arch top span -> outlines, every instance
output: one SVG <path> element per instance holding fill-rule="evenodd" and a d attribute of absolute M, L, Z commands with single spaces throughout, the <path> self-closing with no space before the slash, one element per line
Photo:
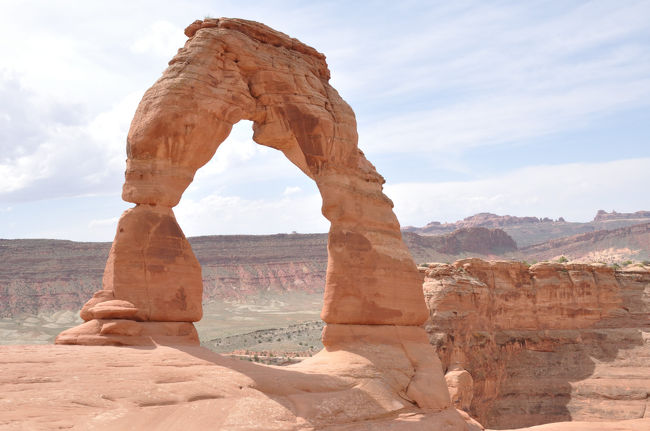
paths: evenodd
<path fill-rule="evenodd" d="M 364 180 L 383 183 L 383 179 L 367 161 L 357 146 L 356 120 L 352 110 L 329 84 L 330 73 L 323 54 L 304 44 L 262 24 L 245 20 L 221 18 L 194 22 L 185 31 L 189 38 L 185 45 L 171 61 L 163 75 L 145 94 L 136 112 L 127 140 L 127 169 L 122 198 L 133 203 L 162 203 L 169 206 L 176 205 L 196 170 L 208 162 L 233 125 L 243 119 L 253 121 L 253 138 L 257 143 L 280 150 L 307 175 L 314 179 L 327 171 L 336 173 L 342 169 L 364 176 Z M 168 172 L 169 176 L 154 179 L 149 172 L 163 169 Z"/>
<path fill-rule="evenodd" d="M 83 307 L 82 317 L 90 323 L 102 319 L 129 319 L 141 322 L 166 322 L 163 332 L 173 337 L 187 330 L 187 326 L 169 326 L 171 322 L 182 323 L 200 320 L 201 314 L 201 281 L 200 266 L 174 217 L 173 210 L 198 169 L 209 161 L 230 132 L 233 125 L 243 119 L 253 121 L 253 139 L 259 144 L 278 149 L 316 183 L 323 199 L 322 213 L 331 223 L 328 240 L 328 264 L 322 317 L 328 324 L 421 325 L 428 316 L 422 291 L 422 279 L 402 239 L 399 224 L 392 210 L 392 201 L 381 192 L 384 180 L 359 149 L 354 112 L 329 83 L 330 74 L 323 54 L 297 40 L 259 23 L 237 19 L 221 18 L 194 22 L 185 30 L 188 40 L 171 61 L 161 77 L 144 95 L 137 109 L 127 137 L 127 163 L 122 199 L 137 204 L 121 217 L 105 271 L 102 290 Z M 81 343 L 78 332 L 67 338 L 62 333 L 59 341 Z M 119 322 L 112 331 L 142 331 Z M 87 332 L 104 330 L 96 323 Z"/>

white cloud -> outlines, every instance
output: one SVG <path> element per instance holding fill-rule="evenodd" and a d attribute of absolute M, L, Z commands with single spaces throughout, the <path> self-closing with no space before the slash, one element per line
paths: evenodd
<path fill-rule="evenodd" d="M 278 199 L 246 199 L 236 196 L 226 196 L 215 193 L 207 196 L 197 201 L 186 197 L 181 202 L 174 210 L 178 221 L 186 236 L 191 236 L 213 234 L 263 234 L 286 233 L 293 231 L 305 233 L 314 232 L 327 232 L 330 223 L 321 215 L 321 199 L 319 194 L 301 194 L 297 196 L 293 195 Z"/>
<path fill-rule="evenodd" d="M 293 194 L 298 193 L 302 191 L 302 188 L 297 186 L 290 186 L 286 187 L 283 193 L 284 196 L 288 196 Z"/>
<path fill-rule="evenodd" d="M 577 86 L 547 93 L 542 90 L 538 92 L 484 96 L 470 101 L 432 110 L 408 113 L 383 120 L 379 123 L 366 125 L 360 132 L 360 141 L 369 154 L 391 152 L 443 152 L 461 153 L 476 147 L 492 146 L 525 140 L 563 131 L 582 128 L 592 121 L 614 110 L 629 108 L 646 104 L 650 97 L 650 79 L 626 80 L 621 77 L 621 81 L 602 84 L 597 90 L 590 86 Z"/>
<path fill-rule="evenodd" d="M 395 211 L 402 225 L 423 225 L 431 221 L 452 222 L 480 212 L 491 212 L 503 215 L 532 216 L 557 218 L 562 216 L 569 221 L 590 221 L 598 209 L 615 209 L 620 212 L 629 212 L 647 208 L 650 204 L 644 193 L 644 185 L 650 184 L 650 158 L 642 158 L 599 163 L 577 163 L 543 166 L 531 166 L 496 176 L 473 181 L 428 183 L 404 183 L 385 186 L 385 193 L 395 202 Z"/>
<path fill-rule="evenodd" d="M 257 155 L 270 152 L 271 150 L 256 143 L 252 139 L 252 121 L 242 120 L 233 126 L 231 132 L 224 142 L 218 147 L 217 151 L 209 163 L 200 169 L 197 173 L 197 178 L 206 178 L 222 174 L 227 171 L 233 166 L 250 160 Z"/>
<path fill-rule="evenodd" d="M 41 125 L 23 133 L 21 151 L 7 151 L 4 158 L 0 160 L 0 195 L 9 200 L 18 200 L 61 197 L 101 193 L 118 189 L 123 178 L 126 138 L 129 125 L 139 98 L 138 94 L 133 93 L 128 95 L 106 111 L 100 113 L 86 123 L 76 124 L 65 124 L 53 119 L 50 111 L 38 104 L 38 99 L 23 98 L 21 109 L 34 113 L 30 121 Z M 8 136 L 1 146 L 12 150 L 17 144 Z M 20 117 L 15 121 L 21 121 Z"/>
<path fill-rule="evenodd" d="M 148 31 L 141 36 L 132 44 L 131 49 L 134 52 L 140 54 L 146 53 L 165 58 L 170 59 L 185 42 L 188 38 L 183 34 L 183 29 L 168 21 L 160 20 L 149 25 Z"/>
<path fill-rule="evenodd" d="M 479 146 L 493 146 L 516 141 L 522 142 L 552 133 L 581 130 L 596 125 L 602 117 L 650 105 L 650 59 L 647 55 L 650 32 L 646 18 L 650 12 L 650 2 L 592 2 L 579 5 L 544 5 L 527 3 L 476 3 L 454 6 L 439 4 L 423 7 L 417 18 L 433 23 L 424 33 L 416 24 L 397 20 L 391 21 L 390 40 L 361 27 L 348 40 L 346 54 L 336 61 L 335 76 L 343 82 L 342 96 L 363 106 L 373 102 L 369 115 L 359 117 L 361 143 L 367 154 L 434 151 L 443 158 L 446 152 L 463 153 Z M 366 62 L 356 65 L 355 57 L 362 48 Z"/>
<path fill-rule="evenodd" d="M 264 22 L 309 44 L 327 55 L 335 86 L 356 111 L 362 147 L 371 160 L 377 155 L 438 159 L 436 166 L 453 167 L 454 171 L 469 173 L 466 155 L 474 149 L 515 142 L 522 152 L 539 136 L 567 132 L 591 132 L 600 119 L 634 109 L 647 109 L 650 102 L 649 1 L 557 2 L 392 2 L 370 10 L 362 3 L 311 2 L 307 7 L 295 4 L 273 5 L 262 2 L 189 2 L 181 8 L 170 0 L 132 2 L 126 7 L 113 1 L 55 2 L 28 0 L 2 3 L 0 21 L 0 155 L 0 206 L 15 205 L 14 215 L 24 210 L 20 202 L 45 200 L 42 212 L 65 203 L 60 197 L 118 193 L 123 179 L 126 134 L 138 99 L 166 67 L 166 62 L 184 42 L 183 27 L 205 14 L 239 16 Z M 648 181 L 630 160 L 631 174 L 606 163 L 523 168 L 497 177 L 466 182 L 426 183 L 427 171 L 422 171 L 421 182 L 388 186 L 403 222 L 420 225 L 436 218 L 452 221 L 478 211 L 589 218 L 597 207 L 635 210 L 648 205 L 626 176 Z M 320 212 L 320 199 L 303 174 L 276 151 L 257 145 L 251 139 L 250 122 L 241 122 L 207 165 L 199 170 L 179 209 L 193 233 L 327 230 Z M 529 177 L 555 175 L 573 178 L 566 191 Z M 621 177 L 622 190 L 598 181 L 595 165 Z M 112 214 L 95 212 L 76 224 L 75 238 L 91 219 L 99 221 Z M 625 130 L 637 142 L 644 131 Z M 61 219 L 79 217 L 73 209 Z M 103 225 L 96 223 L 92 227 L 94 236 Z M 500 167 L 499 159 L 485 162 Z"/>
<path fill-rule="evenodd" d="M 119 217 L 116 217 L 118 216 L 106 219 L 102 219 L 92 220 L 88 223 L 88 228 L 90 229 L 110 227 L 114 230 L 116 229 L 118 221 L 119 221 Z"/>

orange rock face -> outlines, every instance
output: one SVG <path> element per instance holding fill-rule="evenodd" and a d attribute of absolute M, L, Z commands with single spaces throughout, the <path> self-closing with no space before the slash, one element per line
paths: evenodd
<path fill-rule="evenodd" d="M 168 345 L 199 344 L 192 322 L 201 319 L 201 268 L 172 213 L 198 169 L 210 160 L 235 123 L 243 119 L 252 121 L 255 142 L 281 151 L 317 184 L 323 200 L 322 211 L 331 224 L 328 240 L 328 263 L 322 319 L 329 324 L 324 331 L 325 350 L 299 366 L 307 373 L 328 372 L 349 374 L 353 368 L 361 374 L 349 384 L 361 385 L 344 404 L 354 406 L 356 394 L 368 391 L 377 402 L 377 415 L 416 407 L 446 412 L 449 430 L 481 427 L 453 409 L 438 359 L 421 326 L 428 316 L 421 287 L 422 279 L 404 242 L 390 200 L 382 192 L 383 179 L 357 147 L 356 121 L 352 110 L 329 84 L 329 73 L 324 55 L 294 39 L 256 22 L 225 18 L 196 21 L 185 30 L 189 40 L 169 64 L 162 77 L 146 92 L 133 119 L 127 140 L 127 163 L 122 198 L 137 205 L 122 215 L 103 277 L 103 288 L 82 308 L 81 316 L 88 322 L 58 335 L 57 344 L 120 345 Z M 314 418 L 323 414 L 313 405 L 332 401 L 318 389 L 308 389 L 318 395 L 293 399 L 298 415 Z"/>
<path fill-rule="evenodd" d="M 455 406 L 465 409 L 487 427 L 512 428 L 568 420 L 586 421 L 629 420 L 647 417 L 649 409 L 647 390 L 650 386 L 650 299 L 647 292 L 650 287 L 650 273 L 642 269 L 619 271 L 600 265 L 542 263 L 531 266 L 516 262 L 487 262 L 477 259 L 466 259 L 450 264 L 431 264 L 425 271 L 424 289 L 431 315 L 426 328 L 445 368 L 449 370 L 446 376 Z M 463 392 L 468 386 L 468 379 L 462 380 L 462 372 L 468 372 L 474 382 L 470 406 L 463 405 Z"/>
<path fill-rule="evenodd" d="M 323 55 L 298 41 L 258 23 L 226 18 L 196 21 L 185 30 L 189 40 L 172 60 L 163 75 L 145 94 L 136 112 L 127 139 L 127 164 L 122 198 L 137 205 L 122 216 L 104 273 L 103 288 L 82 310 L 83 319 L 130 319 L 134 321 L 191 322 L 201 319 L 201 269 L 173 215 L 172 207 L 176 205 L 198 169 L 210 160 L 235 123 L 243 119 L 254 121 L 253 138 L 257 143 L 280 150 L 317 184 L 323 199 L 322 213 L 331 221 L 328 244 L 328 266 L 322 318 L 328 323 L 348 324 L 418 325 L 425 321 L 427 314 L 421 289 L 421 278 L 403 241 L 391 202 L 382 192 L 383 179 L 358 148 L 355 116 L 352 110 L 329 84 L 329 71 Z M 57 342 L 84 339 L 63 334 Z M 103 305 L 103 301 L 124 301 Z"/>

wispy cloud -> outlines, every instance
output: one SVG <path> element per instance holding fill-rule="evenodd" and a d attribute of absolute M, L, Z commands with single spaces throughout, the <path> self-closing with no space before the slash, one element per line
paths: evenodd
<path fill-rule="evenodd" d="M 145 0 L 124 5 L 101 0 L 65 7 L 57 1 L 4 2 L 0 16 L 0 153 L 0 207 L 12 205 L 14 214 L 33 212 L 22 203 L 40 201 L 47 213 L 70 197 L 118 193 L 123 179 L 126 134 L 139 98 L 165 68 L 168 60 L 184 42 L 183 27 L 206 14 L 241 17 L 261 21 L 316 47 L 327 55 L 333 84 L 356 111 L 361 146 L 371 160 L 384 160 L 396 172 L 406 169 L 413 182 L 386 187 L 396 200 L 398 216 L 407 224 L 424 223 L 436 218 L 452 221 L 478 211 L 587 218 L 600 206 L 633 210 L 646 205 L 630 192 L 635 180 L 648 180 L 637 167 L 648 162 L 646 149 L 630 150 L 624 156 L 639 159 L 606 164 L 607 151 L 601 151 L 600 164 L 577 163 L 560 168 L 555 154 L 542 161 L 520 156 L 512 160 L 549 166 L 524 167 L 495 178 L 488 172 L 477 172 L 469 156 L 483 150 L 485 165 L 503 167 L 502 160 L 490 158 L 488 150 L 516 143 L 515 151 L 530 151 L 544 136 L 563 141 L 568 133 L 597 136 L 599 121 L 633 110 L 642 111 L 650 108 L 650 1 L 551 2 L 535 1 L 373 2 L 374 8 L 362 2 L 283 2 L 195 1 L 178 8 L 178 2 Z M 206 166 L 200 169 L 177 210 L 192 233 L 297 231 L 320 230 L 320 200 L 312 183 L 278 152 L 252 143 L 250 123 L 241 123 Z M 412 163 L 403 169 L 397 161 L 409 158 L 422 162 L 436 159 L 435 167 L 475 179 L 470 182 L 431 182 L 432 174 Z M 626 189 L 616 190 L 599 182 L 594 165 L 620 176 Z M 577 179 L 565 187 L 580 191 L 585 177 L 586 197 L 546 185 L 558 183 L 554 175 Z M 75 224 L 75 239 L 91 220 L 105 220 L 112 213 L 89 214 Z M 109 232 L 114 227 L 93 223 L 91 232 Z M 646 136 L 649 128 L 626 131 L 628 135 Z M 572 152 L 591 154 L 588 143 Z M 631 171 L 614 167 L 621 162 Z"/>
<path fill-rule="evenodd" d="M 293 194 L 277 199 L 247 199 L 237 196 L 222 195 L 214 193 L 195 201 L 190 198 L 184 198 L 183 202 L 175 209 L 176 216 L 184 231 L 187 236 L 210 234 L 263 234 L 286 233 L 293 231 L 304 233 L 317 232 L 326 232 L 329 227 L 329 223 L 321 214 L 320 210 L 322 202 L 319 194 Z"/>
<path fill-rule="evenodd" d="M 149 27 L 148 32 L 139 37 L 131 46 L 131 50 L 135 53 L 140 54 L 150 54 L 169 59 L 185 43 L 186 38 L 183 33 L 183 29 L 166 20 L 160 20 L 152 23 Z"/>
<path fill-rule="evenodd" d="M 650 28 L 645 17 L 650 16 L 650 2 L 593 2 L 549 8 L 544 4 L 528 3 L 475 4 L 462 12 L 434 7 L 421 12 L 435 25 L 429 31 L 416 33 L 412 30 L 391 32 L 395 37 L 381 50 L 370 50 L 373 60 L 367 62 L 372 68 L 343 69 L 349 76 L 346 81 L 358 86 L 351 93 L 362 92 L 375 95 L 376 104 L 401 101 L 394 110 L 378 110 L 371 118 L 360 118 L 362 144 L 370 155 L 387 152 L 416 152 L 437 151 L 443 158 L 445 152 L 460 153 L 479 146 L 493 146 L 588 127 L 604 116 L 630 109 L 650 106 Z"/>
<path fill-rule="evenodd" d="M 297 186 L 289 186 L 287 187 L 286 187 L 283 193 L 284 196 L 287 196 L 298 193 L 302 191 L 302 188 Z"/>
<path fill-rule="evenodd" d="M 118 216 L 106 219 L 91 220 L 88 224 L 88 228 L 92 229 L 96 228 L 100 228 L 111 227 L 116 228 L 119 218 Z"/>
<path fill-rule="evenodd" d="M 8 136 L 0 144 L 4 157 L 0 159 L 0 198 L 7 201 L 17 201 L 101 193 L 117 190 L 123 178 L 126 138 L 131 117 L 137 105 L 139 94 L 130 94 L 109 109 L 80 124 L 67 124 L 55 118 L 57 113 L 47 108 L 48 104 L 37 96 L 19 99 L 20 109 L 32 113 L 27 120 L 23 117 L 13 117 L 14 111 L 7 113 L 9 128 L 17 129 L 24 125 L 36 124 L 37 126 L 25 131 L 19 141 L 14 140 L 19 136 Z M 34 94 L 22 89 L 24 95 Z"/>

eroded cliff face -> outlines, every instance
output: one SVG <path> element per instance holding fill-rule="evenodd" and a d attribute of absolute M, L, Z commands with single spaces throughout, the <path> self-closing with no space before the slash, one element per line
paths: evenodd
<path fill-rule="evenodd" d="M 640 267 L 619 271 L 597 265 L 543 263 L 530 266 L 517 262 L 487 262 L 477 259 L 468 259 L 449 264 L 431 264 L 421 271 L 425 274 L 424 290 L 430 313 L 426 328 L 444 366 L 448 371 L 447 380 L 458 407 L 464 407 L 486 427 L 507 428 L 570 420 L 605 420 L 650 417 L 648 394 L 650 387 L 650 272 Z M 463 370 L 472 375 L 469 381 Z"/>

